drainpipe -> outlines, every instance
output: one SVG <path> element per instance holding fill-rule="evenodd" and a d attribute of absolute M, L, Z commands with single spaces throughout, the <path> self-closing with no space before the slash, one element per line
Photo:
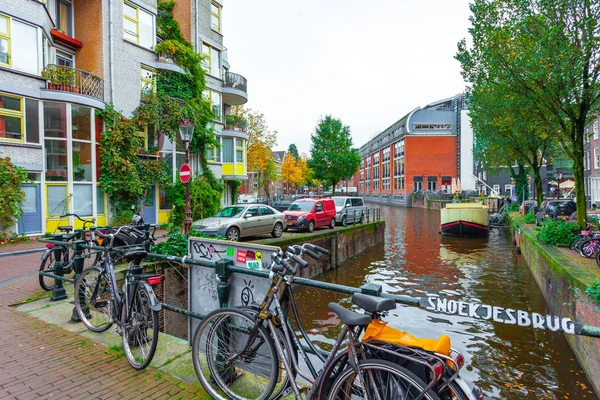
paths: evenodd
<path fill-rule="evenodd" d="M 114 76 L 113 59 L 114 59 L 113 50 L 113 0 L 109 0 L 109 60 L 109 68 L 110 90 L 110 101 L 114 104 Z"/>
<path fill-rule="evenodd" d="M 199 53 L 198 42 L 198 12 L 197 14 L 198 6 L 198 0 L 195 0 L 194 5 L 194 15 L 193 13 L 194 19 L 194 39 L 193 41 L 196 53 Z"/>

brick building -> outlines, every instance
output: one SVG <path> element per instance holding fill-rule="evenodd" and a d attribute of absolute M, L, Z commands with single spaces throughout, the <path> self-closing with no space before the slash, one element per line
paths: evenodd
<path fill-rule="evenodd" d="M 98 184 L 99 167 L 102 161 L 99 157 L 99 138 L 103 128 L 102 121 L 94 114 L 110 102 L 127 117 L 139 105 L 142 92 L 153 89 L 155 73 L 160 70 L 186 72 L 175 63 L 154 51 L 156 44 L 162 40 L 156 26 L 158 0 L 0 0 L 0 157 L 10 157 L 13 163 L 27 170 L 32 183 L 24 186 L 26 197 L 23 216 L 12 229 L 18 233 L 37 234 L 54 231 L 57 225 L 78 224 L 71 218 L 58 219 L 66 210 L 84 217 L 96 217 L 99 225 L 108 223 L 109 200 Z M 173 13 L 180 24 L 185 39 L 191 42 L 196 52 L 205 55 L 203 66 L 206 73 L 206 98 L 210 100 L 215 117 L 214 131 L 221 145 L 220 151 L 211 150 L 209 157 L 211 170 L 223 181 L 246 179 L 246 132 L 226 125 L 224 117 L 233 105 L 247 103 L 247 82 L 243 76 L 230 72 L 226 49 L 223 45 L 223 0 L 177 0 Z M 143 134 L 149 155 L 159 157 L 168 163 L 174 180 L 185 157 L 180 143 L 175 143 L 147 126 Z M 171 208 L 162 189 L 154 184 L 145 191 L 143 213 L 147 223 L 167 222 Z M 49 76 L 57 72 L 69 82 L 57 85 Z M 199 170 L 198 154 L 191 154 L 191 166 L 194 173 Z M 223 202 L 229 202 L 232 196 L 228 192 L 223 195 Z"/>

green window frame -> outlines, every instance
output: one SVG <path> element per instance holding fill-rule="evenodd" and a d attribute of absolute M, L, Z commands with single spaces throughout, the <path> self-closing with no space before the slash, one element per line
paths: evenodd
<path fill-rule="evenodd" d="M 10 40 L 10 17 L 0 14 L 0 65 L 11 66 L 11 60 L 10 53 L 11 55 Z"/>
<path fill-rule="evenodd" d="M 211 29 L 217 32 L 221 32 L 221 6 L 215 2 L 211 2 Z"/>
<path fill-rule="evenodd" d="M 16 142 L 24 142 L 25 137 L 24 130 L 24 98 L 10 95 L 0 92 L 0 140 Z M 14 132 L 7 132 L 7 122 L 11 122 L 11 126 L 17 126 L 20 131 Z M 6 100 L 16 101 L 18 105 L 17 107 L 7 108 L 5 104 Z M 20 138 L 14 137 L 20 134 Z"/>

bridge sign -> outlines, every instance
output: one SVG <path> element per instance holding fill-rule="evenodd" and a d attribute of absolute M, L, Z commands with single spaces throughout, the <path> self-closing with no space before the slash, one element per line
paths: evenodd
<path fill-rule="evenodd" d="M 191 169 L 189 165 L 190 164 L 185 163 L 181 165 L 179 172 L 179 177 L 182 183 L 186 183 L 190 180 L 191 176 Z"/>

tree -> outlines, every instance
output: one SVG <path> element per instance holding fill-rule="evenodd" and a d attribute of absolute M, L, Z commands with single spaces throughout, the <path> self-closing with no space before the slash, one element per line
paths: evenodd
<path fill-rule="evenodd" d="M 287 184 L 287 191 L 289 195 L 290 189 L 290 183 L 295 183 L 299 181 L 299 177 L 301 177 L 301 170 L 298 168 L 294 155 L 288 152 L 284 157 L 281 167 L 281 172 L 283 181 Z"/>
<path fill-rule="evenodd" d="M 482 84 L 500 84 L 513 96 L 524 99 L 531 107 L 527 110 L 541 120 L 548 119 L 555 127 L 556 138 L 564 152 L 572 159 L 575 184 L 578 222 L 583 225 L 586 214 L 583 168 L 584 128 L 600 111 L 600 36 L 597 31 L 600 18 L 600 3 L 587 0 L 475 0 L 471 7 L 472 14 L 470 32 L 473 44 L 469 49 L 465 40 L 460 42 L 457 57 L 461 63 L 465 79 L 475 86 Z"/>
<path fill-rule="evenodd" d="M 300 157 L 296 145 L 292 143 L 289 147 L 287 151 L 293 155 L 295 160 L 298 161 Z"/>
<path fill-rule="evenodd" d="M 9 228 L 22 213 L 22 202 L 25 197 L 25 192 L 22 187 L 22 184 L 27 182 L 27 170 L 13 165 L 10 158 L 6 158 L 0 157 L 0 187 L 2 187 L 2 196 L 0 196 L 0 231 Z"/>
<path fill-rule="evenodd" d="M 319 123 L 311 137 L 312 142 L 311 147 L 311 158 L 308 165 L 314 172 L 314 176 L 317 180 L 321 180 L 328 185 L 332 186 L 332 195 L 335 194 L 335 185 L 341 180 L 350 179 L 356 172 L 360 164 L 360 158 L 357 149 L 352 148 L 353 143 L 350 133 L 350 128 L 342 123 L 342 121 L 327 114 L 325 118 L 320 120 Z"/>

